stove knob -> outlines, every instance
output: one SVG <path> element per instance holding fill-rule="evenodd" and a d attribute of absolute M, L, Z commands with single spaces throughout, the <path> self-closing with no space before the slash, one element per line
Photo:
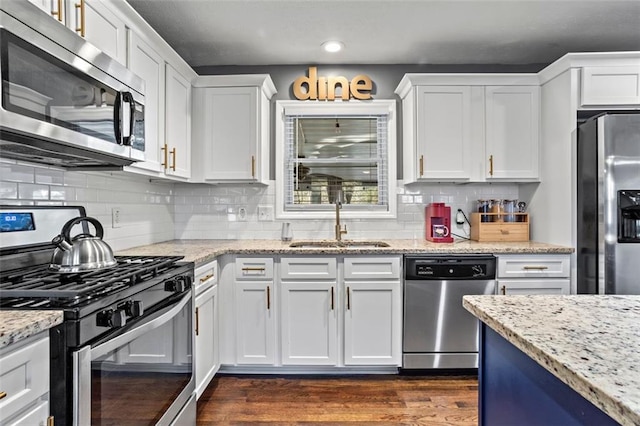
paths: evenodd
<path fill-rule="evenodd" d="M 116 309 L 114 310 L 108 310 L 98 313 L 96 321 L 98 326 L 102 327 L 117 328 L 124 326 L 126 323 L 126 312 L 122 309 Z"/>
<path fill-rule="evenodd" d="M 181 281 L 177 279 L 170 279 L 172 280 L 167 280 L 165 283 L 165 291 L 180 293 L 184 291 L 184 283 Z"/>
<path fill-rule="evenodd" d="M 126 303 L 125 308 L 124 308 L 127 315 L 127 316 L 132 317 L 138 317 L 142 315 L 144 313 L 142 301 L 130 301 Z"/>

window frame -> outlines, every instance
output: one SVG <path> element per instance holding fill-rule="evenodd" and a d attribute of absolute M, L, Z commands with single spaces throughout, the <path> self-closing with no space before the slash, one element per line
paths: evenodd
<path fill-rule="evenodd" d="M 386 209 L 369 210 L 365 208 L 351 210 L 345 207 L 341 211 L 341 217 L 358 219 L 373 218 L 397 218 L 397 200 L 395 188 L 397 184 L 396 143 L 397 134 L 396 113 L 396 100 L 380 100 L 358 101 L 354 100 L 325 102 L 317 101 L 289 101 L 282 100 L 276 101 L 275 116 L 276 131 L 275 136 L 275 211 L 277 219 L 332 219 L 336 216 L 332 205 L 322 211 L 315 206 L 306 209 L 302 206 L 295 210 L 285 210 L 285 178 L 284 161 L 286 116 L 338 116 L 342 115 L 351 117 L 356 116 L 387 115 L 387 165 L 388 174 L 387 181 L 388 201 Z"/>

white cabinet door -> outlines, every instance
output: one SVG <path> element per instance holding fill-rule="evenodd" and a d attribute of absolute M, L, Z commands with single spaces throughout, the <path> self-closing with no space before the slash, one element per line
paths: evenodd
<path fill-rule="evenodd" d="M 368 281 L 357 282 L 345 281 L 346 290 L 344 334 L 344 365 L 401 365 L 402 349 L 402 306 L 401 281 Z"/>
<path fill-rule="evenodd" d="M 235 289 L 235 307 L 237 364 L 266 364 L 273 365 L 275 361 L 275 311 L 273 289 L 273 281 L 236 281 L 234 285 Z"/>
<path fill-rule="evenodd" d="M 165 144 L 163 150 L 163 156 L 166 160 L 167 167 L 165 173 L 172 176 L 184 178 L 190 178 L 191 172 L 191 85 L 187 78 L 178 73 L 171 65 L 167 63 L 166 68 L 165 127 Z"/>
<path fill-rule="evenodd" d="M 164 131 L 165 79 L 165 62 L 161 55 L 151 46 L 141 39 L 139 35 L 129 30 L 129 53 L 128 68 L 145 81 L 145 162 L 135 162 L 131 167 L 156 172 L 164 172 L 162 148 L 165 140 Z"/>
<path fill-rule="evenodd" d="M 582 72 L 581 105 L 586 107 L 591 106 L 618 105 L 622 106 L 635 105 L 640 105 L 640 67 L 636 66 L 620 66 L 616 67 L 583 67 Z"/>
<path fill-rule="evenodd" d="M 486 179 L 535 180 L 539 178 L 539 114 L 540 103 L 538 86 L 487 86 L 485 90 L 486 138 L 486 151 L 487 159 Z"/>
<path fill-rule="evenodd" d="M 468 180 L 471 176 L 471 145 L 472 141 L 471 120 L 471 87 L 459 86 L 419 86 L 417 90 L 417 107 L 415 119 L 417 123 L 416 152 L 416 163 L 417 179 L 452 180 Z"/>
<path fill-rule="evenodd" d="M 570 279 L 544 279 L 542 280 L 498 280 L 498 292 L 502 295 L 522 295 L 545 294 L 569 294 L 570 290 Z"/>
<path fill-rule="evenodd" d="M 281 317 L 282 365 L 336 365 L 338 361 L 337 356 L 337 316 L 338 308 L 335 282 L 322 282 L 307 281 L 303 282 L 283 282 L 281 287 L 282 291 Z"/>
<path fill-rule="evenodd" d="M 196 354 L 195 363 L 196 389 L 198 399 L 216 373 L 219 367 L 219 355 L 218 310 L 218 286 L 214 285 L 196 298 L 195 337 L 195 350 Z"/>
<path fill-rule="evenodd" d="M 100 0 L 67 0 L 67 15 L 66 22 L 68 27 L 76 32 L 92 44 L 105 53 L 125 65 L 127 59 L 126 44 L 126 27 L 124 21 L 108 8 L 108 4 Z"/>
<path fill-rule="evenodd" d="M 206 93 L 205 108 L 205 140 L 207 156 L 209 167 L 205 169 L 205 180 L 254 181 L 259 173 L 258 150 L 258 89 L 251 87 L 227 87 L 223 88 L 205 88 Z"/>

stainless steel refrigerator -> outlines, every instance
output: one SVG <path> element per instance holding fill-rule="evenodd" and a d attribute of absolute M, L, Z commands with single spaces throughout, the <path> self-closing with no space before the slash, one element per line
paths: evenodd
<path fill-rule="evenodd" d="M 577 293 L 640 294 L 640 112 L 607 112 L 589 119 L 578 127 L 577 162 Z"/>

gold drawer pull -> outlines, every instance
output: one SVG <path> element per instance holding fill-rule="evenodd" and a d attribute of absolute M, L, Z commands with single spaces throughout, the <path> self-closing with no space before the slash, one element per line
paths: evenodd
<path fill-rule="evenodd" d="M 334 288 L 332 285 L 331 290 L 331 310 L 334 310 Z"/>
<path fill-rule="evenodd" d="M 200 283 L 203 283 L 214 277 L 214 274 L 210 274 L 204 277 L 200 278 Z"/>
<path fill-rule="evenodd" d="M 252 156 L 251 159 L 251 170 L 252 178 L 255 178 L 256 167 L 256 163 L 255 156 Z"/>
<path fill-rule="evenodd" d="M 267 286 L 266 291 L 267 289 L 267 309 L 270 310 L 270 301 L 271 297 L 270 292 L 270 286 Z"/>
<path fill-rule="evenodd" d="M 163 157 L 164 159 L 160 166 L 163 166 L 165 170 L 166 169 L 168 168 L 168 145 L 165 143 L 163 147 L 162 146 L 161 151 L 163 151 Z"/>
<path fill-rule="evenodd" d="M 258 271 L 263 272 L 265 271 L 265 267 L 245 267 L 241 270 L 245 272 L 254 271 Z"/>
<path fill-rule="evenodd" d="M 0 399 L 2 399 L 6 397 L 7 395 L 7 393 L 3 391 L 1 391 L 0 394 Z"/>
<path fill-rule="evenodd" d="M 419 165 L 419 171 L 420 177 L 422 177 L 424 173 L 424 156 L 422 155 L 420 156 Z"/>
<path fill-rule="evenodd" d="M 85 37 L 85 2 L 84 0 L 80 0 L 80 3 L 78 3 L 74 5 L 76 9 L 76 17 L 77 15 L 77 11 L 79 10 L 80 15 L 79 22 L 80 20 L 80 25 L 76 28 L 76 32 L 79 32 L 81 37 Z"/>
<path fill-rule="evenodd" d="M 176 171 L 176 149 L 178 149 L 174 147 L 170 152 L 170 153 L 172 157 L 172 164 L 170 167 L 172 171 Z"/>
<path fill-rule="evenodd" d="M 351 309 L 350 294 L 350 287 L 347 287 L 347 293 L 346 291 L 347 301 L 347 310 L 349 310 Z"/>
<path fill-rule="evenodd" d="M 47 426 L 55 426 L 54 416 L 49 416 L 47 420 Z"/>
<path fill-rule="evenodd" d="M 196 307 L 195 312 L 195 333 L 197 337 L 199 334 L 199 309 L 200 308 Z"/>
<path fill-rule="evenodd" d="M 493 176 L 494 172 L 493 155 L 491 155 L 489 156 L 489 160 L 490 168 L 489 173 L 491 177 Z"/>
<path fill-rule="evenodd" d="M 57 0 L 57 5 L 58 9 L 57 11 L 53 10 L 51 11 L 51 15 L 55 17 L 57 17 L 57 19 L 59 22 L 63 22 L 63 18 L 62 11 L 63 5 L 62 7 L 63 0 Z"/>
<path fill-rule="evenodd" d="M 541 270 L 546 270 L 549 268 L 546 266 L 523 266 L 523 270 L 538 270 L 543 271 Z"/>
<path fill-rule="evenodd" d="M 501 288 L 501 293 L 502 295 L 506 295 L 506 287 L 504 284 Z"/>

